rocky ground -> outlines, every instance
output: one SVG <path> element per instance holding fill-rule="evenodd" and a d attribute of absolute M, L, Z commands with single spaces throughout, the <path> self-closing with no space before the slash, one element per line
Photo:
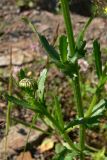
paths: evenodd
<path fill-rule="evenodd" d="M 15 77 L 18 70 L 23 67 L 29 67 L 31 72 L 38 76 L 39 72 L 44 67 L 46 59 L 46 54 L 43 49 L 38 40 L 29 28 L 29 27 L 24 24 L 21 18 L 25 16 L 29 17 L 37 28 L 39 32 L 45 35 L 50 41 L 52 44 L 56 30 L 56 29 L 59 24 L 59 29 L 58 34 L 65 33 L 63 18 L 60 14 L 54 14 L 46 11 L 33 9 L 20 12 L 20 9 L 12 2 L 14 1 L 1 0 L 0 5 L 0 64 L 0 91 L 1 93 L 7 90 L 8 88 L 9 67 L 10 61 L 10 54 L 12 51 L 12 56 L 13 74 Z M 95 18 L 90 26 L 86 35 L 88 54 L 92 53 L 92 43 L 93 39 L 98 38 L 101 43 L 104 53 L 107 52 L 107 19 L 99 18 Z M 21 151 L 23 150 L 25 143 L 24 144 L 28 130 L 21 125 L 17 124 L 17 125 L 12 127 L 9 136 L 10 136 L 10 140 L 8 148 L 9 150 L 9 156 L 11 160 L 21 160 L 22 155 Z M 38 134 L 36 130 L 37 135 L 33 133 L 32 139 L 29 140 L 29 144 L 34 146 L 26 152 L 26 156 L 25 160 L 29 159 L 30 160 L 36 159 L 37 160 L 42 160 L 49 159 L 54 154 L 52 150 L 54 144 L 59 140 L 55 137 L 50 139 L 53 146 L 49 148 L 50 152 L 47 149 L 47 152 L 39 152 L 36 146 L 36 142 L 38 142 L 38 139 L 41 139 L 37 145 L 38 147 L 40 144 L 44 136 L 46 137 L 46 135 L 41 135 L 38 130 Z M 55 78 L 59 80 L 56 82 L 59 86 L 60 94 L 65 89 L 62 99 L 62 103 L 65 103 L 65 99 L 71 96 L 72 93 L 70 93 L 69 88 L 65 82 L 65 78 L 62 74 L 58 72 L 56 68 L 50 71 L 49 76 L 49 85 L 47 86 L 51 88 L 51 84 L 54 83 L 52 80 Z M 7 105 L 4 100 L 0 99 L 0 154 L 0 160 L 3 160 L 3 154 L 2 156 L 3 148 L 5 122 L 5 118 L 3 112 L 5 113 L 6 105 Z M 75 38 L 88 18 L 80 15 L 72 14 L 72 18 Z M 17 110 L 13 113 L 17 118 L 21 118 L 30 122 L 33 114 L 28 111 L 21 110 Z M 89 134 L 93 140 L 92 144 L 96 143 L 97 139 L 100 142 L 101 146 L 107 145 L 101 137 L 102 136 L 95 133 L 92 134 Z M 71 111 L 69 116 L 75 116 L 75 110 Z M 17 135 L 17 141 L 11 137 L 15 135 L 13 134 Z M 43 130 L 48 130 L 45 126 Z M 60 83 L 64 84 L 60 87 Z M 18 143 L 21 141 L 23 143 Z M 105 62 L 106 60 L 104 55 Z M 69 114 L 69 108 L 68 111 Z M 42 136 L 42 139 L 40 138 Z M 33 150 L 33 152 L 30 151 Z M 42 62 L 43 59 L 43 64 Z"/>

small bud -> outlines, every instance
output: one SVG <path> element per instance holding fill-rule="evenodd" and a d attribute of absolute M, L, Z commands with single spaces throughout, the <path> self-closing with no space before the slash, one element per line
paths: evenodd
<path fill-rule="evenodd" d="M 35 85 L 36 84 L 34 80 L 33 79 L 26 78 L 22 79 L 19 83 L 19 86 L 22 88 L 27 88 L 32 89 Z"/>

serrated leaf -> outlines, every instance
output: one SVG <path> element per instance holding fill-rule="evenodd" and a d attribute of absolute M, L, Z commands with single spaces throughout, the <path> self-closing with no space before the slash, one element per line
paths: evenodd
<path fill-rule="evenodd" d="M 96 70 L 98 78 L 100 79 L 102 75 L 102 64 L 101 57 L 100 44 L 99 45 L 97 38 L 95 41 L 94 39 L 93 46 L 93 52 L 95 60 Z"/>
<path fill-rule="evenodd" d="M 67 51 L 68 46 L 67 37 L 65 35 L 61 35 L 59 38 L 59 46 L 60 56 L 61 60 L 63 63 L 67 61 L 67 55 L 68 49 Z"/>
<path fill-rule="evenodd" d="M 64 127 L 63 117 L 62 114 L 61 105 L 58 99 L 58 97 L 56 97 L 54 98 L 55 102 L 55 118 L 57 122 L 63 131 Z"/>
<path fill-rule="evenodd" d="M 35 111 L 40 112 L 40 107 L 41 107 L 39 103 L 37 102 L 35 102 L 35 105 L 33 105 L 29 104 L 26 100 L 15 98 L 17 97 L 6 95 L 7 100 L 21 107 L 23 107 L 27 109 L 29 109 Z M 38 107 L 38 108 L 37 109 L 37 107 Z"/>
<path fill-rule="evenodd" d="M 56 51 L 52 45 L 50 45 L 45 37 L 46 36 L 44 36 L 37 32 L 36 28 L 27 17 L 24 17 L 22 18 L 25 23 L 29 25 L 29 26 L 36 35 L 38 35 L 40 41 L 44 48 L 52 59 L 56 61 L 59 61 L 60 59 L 58 52 Z"/>
<path fill-rule="evenodd" d="M 51 58 L 56 61 L 59 61 L 60 59 L 58 52 L 56 51 L 52 45 L 50 45 L 45 37 L 45 36 L 38 34 L 39 36 L 40 41 L 43 46 Z"/>
<path fill-rule="evenodd" d="M 44 94 L 45 82 L 47 74 L 47 69 L 45 69 L 40 73 L 40 77 L 38 79 L 38 90 L 37 91 L 39 99 L 42 103 L 44 96 Z"/>

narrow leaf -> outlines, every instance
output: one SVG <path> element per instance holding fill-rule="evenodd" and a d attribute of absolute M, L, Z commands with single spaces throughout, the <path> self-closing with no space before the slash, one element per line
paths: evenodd
<path fill-rule="evenodd" d="M 24 17 L 22 18 L 25 23 L 29 25 L 29 26 L 36 35 L 38 35 L 40 41 L 43 46 L 49 55 L 53 60 L 59 61 L 60 59 L 58 52 L 56 51 L 52 45 L 50 45 L 45 37 L 46 36 L 44 36 L 37 32 L 36 28 L 27 17 Z"/>
<path fill-rule="evenodd" d="M 94 17 L 90 17 L 88 21 L 86 23 L 82 30 L 79 34 L 77 38 L 76 45 L 78 48 L 81 44 L 81 42 L 82 42 L 86 31 L 91 22 L 92 22 L 93 18 Z"/>
<path fill-rule="evenodd" d="M 21 99 L 21 100 L 17 98 L 12 96 L 6 95 L 7 100 L 21 107 L 23 107 L 27 109 L 28 109 L 39 112 L 40 111 L 40 107 L 41 107 L 39 103 L 35 103 L 35 106 L 34 106 L 30 104 L 26 101 Z M 37 107 L 38 107 L 38 108 L 37 109 Z"/>
<path fill-rule="evenodd" d="M 59 103 L 58 97 L 55 97 L 55 117 L 57 122 L 62 129 L 64 128 L 64 125 L 62 113 L 60 102 Z"/>
<path fill-rule="evenodd" d="M 63 63 L 67 61 L 67 54 L 68 50 L 67 52 L 68 45 L 67 38 L 65 35 L 61 35 L 63 36 L 60 36 L 59 41 L 59 48 L 61 60 Z"/>
<path fill-rule="evenodd" d="M 59 61 L 60 59 L 58 52 L 55 50 L 53 46 L 49 44 L 45 37 L 45 36 L 38 34 L 39 36 L 40 41 L 43 46 L 49 55 L 53 60 Z"/>
<path fill-rule="evenodd" d="M 102 114 L 105 110 L 107 107 L 107 100 L 102 99 L 97 105 L 96 104 L 93 110 L 91 115 L 94 116 L 102 115 Z"/>
<path fill-rule="evenodd" d="M 38 96 L 40 101 L 43 101 L 44 95 L 45 82 L 47 74 L 47 69 L 44 69 L 40 74 L 40 76 L 38 80 L 38 91 L 37 89 Z"/>
<path fill-rule="evenodd" d="M 98 40 L 94 40 L 93 45 L 93 52 L 95 60 L 96 70 L 98 78 L 100 79 L 102 75 L 102 64 L 101 57 L 100 44 L 99 45 Z"/>
<path fill-rule="evenodd" d="M 95 116 L 83 118 L 79 118 L 72 121 L 68 123 L 69 124 L 65 127 L 65 131 L 66 130 L 73 127 L 77 125 L 81 125 L 82 124 L 86 125 L 90 124 L 97 123 L 99 118 L 100 118 L 100 115 L 97 115 Z"/>

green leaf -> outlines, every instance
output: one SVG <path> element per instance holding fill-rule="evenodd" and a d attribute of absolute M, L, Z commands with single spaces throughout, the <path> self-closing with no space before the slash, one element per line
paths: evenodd
<path fill-rule="evenodd" d="M 38 91 L 37 89 L 38 96 L 40 101 L 42 102 L 44 97 L 44 92 L 45 84 L 47 73 L 47 69 L 45 69 L 40 73 L 40 77 L 38 79 Z"/>
<path fill-rule="evenodd" d="M 75 54 L 71 59 L 71 60 L 74 64 L 76 60 L 85 56 L 86 50 L 85 51 L 86 41 L 83 40 L 84 38 L 85 33 L 88 27 L 92 21 L 93 19 L 93 17 L 89 18 L 89 19 L 86 23 L 82 30 L 82 32 L 81 30 L 77 38 L 75 48 Z"/>
<path fill-rule="evenodd" d="M 62 145 L 63 144 L 58 143 L 57 145 L 56 143 L 55 150 L 56 156 L 52 159 L 55 160 L 71 160 L 75 157 L 76 157 L 78 153 L 76 151 L 72 151 L 72 152 Z"/>
<path fill-rule="evenodd" d="M 55 118 L 57 122 L 63 131 L 64 127 L 63 117 L 62 114 L 61 105 L 59 101 L 58 97 L 53 98 L 55 99 Z"/>
<path fill-rule="evenodd" d="M 81 41 L 80 45 L 77 47 L 76 47 L 75 51 L 75 55 L 71 58 L 71 62 L 73 63 L 77 62 L 75 61 L 85 56 L 86 50 L 85 51 L 86 41 Z"/>
<path fill-rule="evenodd" d="M 100 93 L 102 89 L 103 89 L 105 84 L 107 80 L 107 76 L 105 75 L 103 76 L 102 76 L 99 82 L 96 92 L 98 93 L 99 92 Z"/>
<path fill-rule="evenodd" d="M 19 79 L 20 80 L 25 78 L 26 76 L 25 71 L 22 69 L 21 69 L 18 75 Z"/>
<path fill-rule="evenodd" d="M 75 152 L 71 152 L 73 153 L 69 153 L 66 155 L 64 160 L 73 160 L 74 156 L 76 159 L 77 153 Z"/>
<path fill-rule="evenodd" d="M 38 35 L 40 41 L 43 46 L 51 58 L 56 61 L 59 61 L 60 59 L 58 52 L 56 51 L 52 45 L 50 45 L 45 37 L 46 36 L 44 36 L 37 32 L 36 28 L 27 17 L 24 17 L 22 18 L 25 23 L 29 25 L 29 26 L 36 35 Z"/>
<path fill-rule="evenodd" d="M 71 77 L 72 78 L 76 76 L 75 72 L 76 74 L 76 68 L 74 63 L 70 62 L 67 62 L 63 64 L 59 63 L 56 64 L 58 68 L 60 68 L 63 73 Z"/>
<path fill-rule="evenodd" d="M 40 112 L 41 105 L 37 102 L 35 100 L 35 105 L 32 105 L 30 104 L 26 101 L 22 99 L 18 99 L 18 98 L 12 96 L 6 95 L 7 100 L 21 107 L 23 107 L 27 109 L 34 110 L 32 111 Z"/>
<path fill-rule="evenodd" d="M 107 158 L 106 156 L 105 158 L 105 148 L 102 148 L 104 149 L 97 151 L 99 152 L 94 153 L 92 157 L 93 157 L 93 160 L 106 160 Z"/>
<path fill-rule="evenodd" d="M 100 115 L 95 115 L 94 117 L 94 115 L 91 117 L 79 118 L 72 121 L 68 123 L 66 127 L 65 126 L 65 130 L 66 130 L 73 127 L 77 125 L 79 125 L 83 124 L 87 126 L 87 125 L 97 123 L 100 117 Z"/>
<path fill-rule="evenodd" d="M 81 46 L 81 42 L 83 42 L 84 36 L 87 29 L 91 22 L 92 22 L 93 18 L 94 17 L 90 17 L 88 21 L 86 23 L 82 30 L 79 34 L 77 38 L 76 45 L 77 49 L 78 48 Z"/>
<path fill-rule="evenodd" d="M 91 115 L 94 116 L 102 115 L 102 114 L 107 108 L 107 100 L 102 99 L 97 105 L 95 105 Z"/>
<path fill-rule="evenodd" d="M 65 151 L 65 148 L 61 143 L 57 143 L 55 146 L 55 153 L 57 154 L 61 153 L 64 149 Z"/>
<path fill-rule="evenodd" d="M 43 46 L 51 58 L 56 61 L 59 61 L 60 59 L 58 52 L 55 50 L 53 46 L 49 44 L 45 37 L 45 36 L 38 34 L 39 36 L 40 41 Z"/>
<path fill-rule="evenodd" d="M 65 35 L 61 35 L 59 38 L 59 46 L 60 56 L 61 60 L 63 63 L 67 61 L 67 55 L 68 49 L 67 51 L 68 46 L 67 37 Z"/>
<path fill-rule="evenodd" d="M 100 44 L 99 45 L 98 40 L 94 40 L 93 45 L 93 52 L 95 60 L 96 70 L 98 78 L 100 79 L 102 75 L 102 64 L 101 57 Z"/>

